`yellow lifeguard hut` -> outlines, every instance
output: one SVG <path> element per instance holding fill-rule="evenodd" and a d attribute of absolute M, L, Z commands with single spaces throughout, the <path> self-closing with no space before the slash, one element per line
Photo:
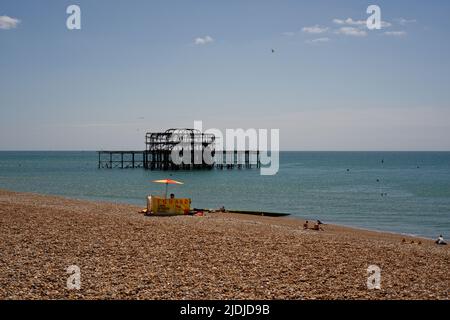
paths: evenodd
<path fill-rule="evenodd" d="M 146 215 L 186 215 L 190 213 L 191 199 L 187 198 L 167 198 L 168 184 L 184 184 L 181 182 L 169 179 L 165 179 L 163 180 L 157 180 L 153 181 L 153 182 L 166 184 L 165 197 L 156 196 L 152 195 L 147 197 L 147 206 Z"/>
<path fill-rule="evenodd" d="M 187 198 L 171 198 L 169 199 L 151 195 L 147 199 L 147 215 L 186 215 L 190 213 L 191 199 Z"/>

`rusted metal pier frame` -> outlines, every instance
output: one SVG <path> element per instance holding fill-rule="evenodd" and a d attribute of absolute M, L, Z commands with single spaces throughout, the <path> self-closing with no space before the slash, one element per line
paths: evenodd
<path fill-rule="evenodd" d="M 214 158 L 215 154 L 215 136 L 212 134 L 206 134 L 194 129 L 182 128 L 180 129 L 169 129 L 164 132 L 155 132 L 146 134 L 146 141 L 145 168 L 153 170 L 157 169 L 162 170 L 175 170 L 182 169 L 186 170 L 195 169 L 212 169 L 215 164 L 211 161 L 206 161 L 202 155 L 209 154 Z M 174 151 L 179 153 L 180 156 L 187 153 L 190 159 L 189 163 L 184 163 L 178 164 L 173 161 L 172 154 Z"/>
<path fill-rule="evenodd" d="M 234 150 L 229 151 L 225 150 L 216 151 L 215 148 L 216 137 L 212 134 L 206 134 L 194 129 L 182 128 L 184 129 L 170 129 L 163 132 L 159 132 L 147 133 L 145 139 L 146 149 L 143 151 L 98 151 L 98 168 L 143 168 L 151 170 L 181 170 L 214 169 L 212 168 L 225 169 L 260 168 L 260 154 L 259 150 Z M 171 157 L 174 152 L 178 154 L 182 159 L 184 154 L 191 161 L 183 161 L 179 164 L 175 163 Z M 209 160 L 205 159 L 207 154 L 211 157 Z"/>
<path fill-rule="evenodd" d="M 145 151 L 98 151 L 98 168 L 109 168 L 107 169 L 118 168 L 124 169 L 131 168 L 145 168 Z"/>
<path fill-rule="evenodd" d="M 215 162 L 215 167 L 218 169 L 233 169 L 235 168 L 240 169 L 247 168 L 245 169 L 257 168 L 261 167 L 260 155 L 260 151 L 242 150 L 236 150 L 234 151 L 216 151 Z"/>
<path fill-rule="evenodd" d="M 181 165 L 169 164 L 165 166 L 159 166 L 153 165 L 146 159 L 150 159 L 150 155 L 145 151 L 98 151 L 98 169 L 107 169 L 118 168 L 122 169 L 137 168 L 142 168 L 152 170 L 181 170 L 204 169 L 210 169 L 214 168 L 221 169 L 243 169 L 260 168 L 260 152 L 246 150 L 244 151 L 215 151 L 214 164 L 208 166 L 180 164 Z"/>

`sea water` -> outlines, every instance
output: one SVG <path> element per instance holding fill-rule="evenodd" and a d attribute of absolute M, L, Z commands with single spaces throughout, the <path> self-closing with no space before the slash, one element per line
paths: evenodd
<path fill-rule="evenodd" d="M 226 209 L 267 211 L 286 213 L 311 220 L 318 219 L 325 223 L 332 223 L 369 229 L 402 233 L 435 238 L 440 234 L 450 238 L 450 152 L 280 152 L 280 170 L 275 176 L 261 176 L 259 169 L 249 169 L 185 171 L 152 171 L 141 169 L 98 169 L 96 152 L 0 152 L 0 188 L 18 191 L 58 195 L 73 198 L 135 204 L 145 207 L 145 197 L 149 194 L 162 195 L 166 186 L 151 182 L 156 179 L 169 178 L 182 181 L 185 185 L 169 185 L 169 193 L 173 192 L 178 197 L 192 197 L 192 206 L 198 208 L 218 208 L 224 205 Z"/>

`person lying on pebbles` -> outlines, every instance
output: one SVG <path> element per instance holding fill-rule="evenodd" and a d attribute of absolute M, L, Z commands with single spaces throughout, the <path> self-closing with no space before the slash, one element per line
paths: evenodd
<path fill-rule="evenodd" d="M 405 244 L 406 243 L 406 239 L 403 238 L 402 240 L 402 244 Z M 413 241 L 415 240 L 411 240 L 410 244 L 414 244 L 417 243 Z M 418 241 L 417 244 L 420 245 L 423 243 L 420 241 Z"/>
<path fill-rule="evenodd" d="M 324 224 L 319 220 L 317 220 L 317 221 L 311 229 L 311 230 L 320 231 L 324 231 L 324 229 L 319 225 Z M 303 225 L 303 229 L 305 230 L 309 229 L 309 221 L 305 221 L 305 223 Z"/>

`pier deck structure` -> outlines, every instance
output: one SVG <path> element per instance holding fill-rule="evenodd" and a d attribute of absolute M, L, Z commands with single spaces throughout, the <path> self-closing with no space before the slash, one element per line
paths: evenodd
<path fill-rule="evenodd" d="M 117 168 L 123 169 L 134 168 L 142 168 L 152 170 L 183 170 L 206 169 L 241 169 L 260 168 L 261 163 L 259 150 L 234 150 L 230 151 L 222 150 L 215 150 L 215 135 L 203 133 L 194 129 L 170 129 L 163 132 L 159 132 L 147 133 L 145 139 L 146 149 L 141 151 L 98 151 L 98 168 L 106 168 L 110 169 Z M 172 151 L 178 152 L 179 156 L 189 156 L 190 161 L 177 164 L 172 158 Z M 205 161 L 204 154 L 210 155 L 212 161 Z"/>

